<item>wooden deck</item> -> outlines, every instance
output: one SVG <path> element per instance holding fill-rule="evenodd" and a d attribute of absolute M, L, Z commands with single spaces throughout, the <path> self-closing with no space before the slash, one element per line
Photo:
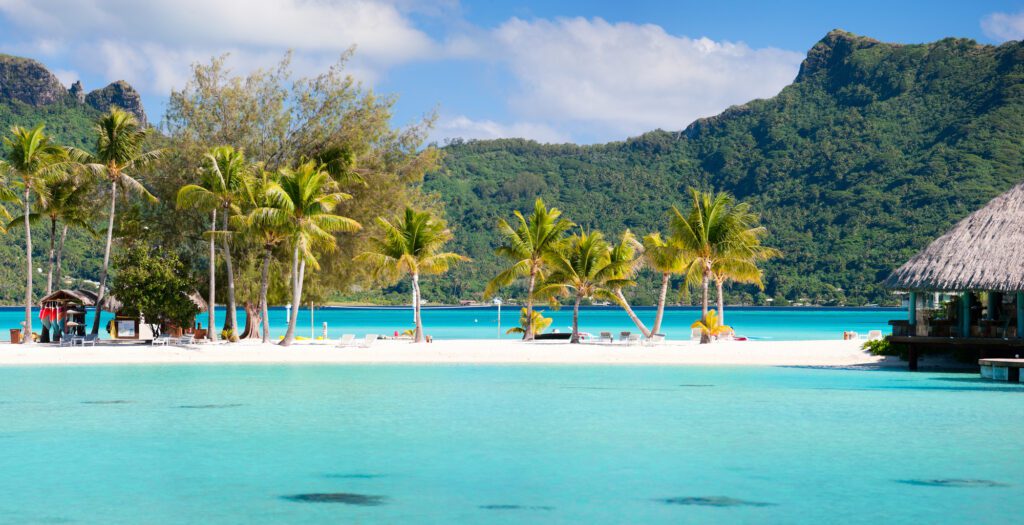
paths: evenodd
<path fill-rule="evenodd" d="M 978 361 L 981 371 L 982 378 L 1014 382 L 1020 382 L 1020 370 L 1024 365 L 1024 359 L 1014 358 L 985 358 Z"/>
<path fill-rule="evenodd" d="M 1014 358 L 1018 356 L 1024 356 L 1024 339 L 1015 338 L 972 337 L 968 338 L 954 337 L 893 335 L 888 338 L 891 343 L 904 344 L 908 346 L 908 369 L 917 370 L 918 357 L 922 352 L 951 351 L 955 350 L 962 351 L 966 350 L 976 352 L 976 358 L 980 359 L 999 358 Z"/>

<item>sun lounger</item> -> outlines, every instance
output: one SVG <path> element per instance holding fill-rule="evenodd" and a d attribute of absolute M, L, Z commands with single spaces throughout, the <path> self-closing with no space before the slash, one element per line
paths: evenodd
<path fill-rule="evenodd" d="M 174 340 L 173 344 L 177 346 L 185 346 L 190 345 L 195 343 L 195 334 L 194 333 L 190 334 L 184 334 L 180 337 Z"/>
<path fill-rule="evenodd" d="M 614 339 L 612 333 L 607 331 L 602 331 L 600 334 L 598 341 L 600 343 L 614 343 Z"/>
<path fill-rule="evenodd" d="M 619 337 L 619 342 L 622 343 L 628 343 L 631 333 L 632 332 L 626 331 L 621 331 Z"/>
<path fill-rule="evenodd" d="M 165 346 L 173 339 L 169 336 L 171 335 L 163 334 L 151 340 L 151 346 Z"/>
<path fill-rule="evenodd" d="M 692 328 L 691 331 L 691 341 L 697 341 L 701 340 L 702 336 L 702 330 L 699 328 Z"/>
<path fill-rule="evenodd" d="M 665 341 L 665 335 L 656 333 L 650 336 L 645 342 L 646 344 L 651 345 L 659 345 Z"/>
<path fill-rule="evenodd" d="M 882 330 L 870 330 L 867 335 L 867 340 L 871 341 L 883 339 Z"/>
<path fill-rule="evenodd" d="M 632 345 L 635 343 L 640 343 L 641 341 L 640 334 L 630 334 L 627 336 L 626 343 L 628 345 Z"/>
<path fill-rule="evenodd" d="M 364 348 L 371 348 L 378 338 L 378 334 L 367 334 L 361 344 L 359 344 L 359 347 Z"/>
<path fill-rule="evenodd" d="M 79 341 L 85 337 L 81 336 L 78 336 L 67 334 L 61 338 L 59 343 L 59 347 L 72 347 L 76 345 Z"/>
<path fill-rule="evenodd" d="M 85 336 L 81 338 L 80 342 L 83 347 L 88 345 L 95 346 L 100 336 L 91 334 Z"/>
<path fill-rule="evenodd" d="M 338 347 L 347 347 L 352 346 L 355 338 L 355 334 L 344 334 L 338 341 L 335 346 Z"/>

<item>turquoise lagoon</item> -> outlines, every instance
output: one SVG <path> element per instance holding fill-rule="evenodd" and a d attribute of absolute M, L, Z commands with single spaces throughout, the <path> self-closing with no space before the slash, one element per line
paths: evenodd
<path fill-rule="evenodd" d="M 1024 497 L 1023 386 L 984 382 L 971 375 L 849 369 L 746 367 L 532 366 L 174 366 L 0 367 L 0 523 L 290 523 L 591 523 L 931 523 L 1010 523 L 1020 521 Z"/>
<path fill-rule="evenodd" d="M 802 308 L 726 307 L 726 321 L 740 334 L 754 339 L 807 340 L 840 339 L 844 331 L 850 330 L 865 334 L 871 329 L 890 333 L 888 320 L 906 318 L 905 310 L 893 308 Z M 326 321 L 330 338 L 339 338 L 343 333 L 389 335 L 412 327 L 411 308 L 364 308 L 331 307 L 314 309 L 312 319 L 308 308 L 299 309 L 298 335 L 320 337 Z M 427 307 L 423 313 L 426 332 L 436 339 L 498 338 L 498 310 L 494 307 L 459 308 L 443 307 Z M 623 310 L 617 307 L 582 307 L 580 319 L 581 330 L 597 335 L 601 331 L 637 330 Z M 689 339 L 690 324 L 701 315 L 698 308 L 667 308 L 663 330 L 669 339 Z M 0 337 L 7 338 L 8 329 L 17 328 L 24 317 L 24 309 L 0 308 Z M 545 315 L 554 318 L 551 328 L 565 332 L 570 331 L 572 308 L 563 308 L 559 310 L 542 309 Z M 270 313 L 272 331 L 275 337 L 284 334 L 287 322 L 285 308 L 271 308 Z M 504 307 L 501 312 L 501 331 L 518 324 L 519 307 Z M 636 309 L 637 313 L 649 326 L 653 323 L 655 308 L 641 307 Z M 223 326 L 225 309 L 217 308 L 218 326 Z M 205 326 L 208 317 L 204 314 L 197 319 Z M 244 311 L 239 311 L 239 323 L 244 322 Z M 40 331 L 41 325 L 35 319 L 35 329 Z"/>

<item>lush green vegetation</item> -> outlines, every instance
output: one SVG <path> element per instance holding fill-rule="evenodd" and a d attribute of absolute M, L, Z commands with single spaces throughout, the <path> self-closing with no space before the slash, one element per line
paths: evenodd
<path fill-rule="evenodd" d="M 878 284 L 889 272 L 961 218 L 1022 179 L 1024 171 L 1024 44 L 1014 41 L 995 48 L 956 38 L 925 45 L 891 45 L 834 31 L 809 53 L 797 80 L 772 99 L 753 101 L 692 125 L 682 132 L 655 131 L 623 142 L 589 146 L 539 144 L 519 139 L 459 142 L 446 146 L 442 169 L 427 176 L 425 188 L 440 195 L 455 232 L 455 249 L 472 257 L 476 263 L 458 268 L 444 285 L 449 297 L 467 297 L 479 292 L 504 265 L 493 251 L 502 242 L 493 225 L 511 209 L 528 210 L 539 195 L 581 226 L 611 231 L 656 231 L 673 206 L 687 203 L 686 188 L 692 186 L 726 191 L 751 204 L 771 233 L 765 244 L 780 249 L 784 256 L 765 263 L 765 292 L 747 284 L 726 287 L 733 301 L 763 304 L 772 297 L 775 303 L 857 304 L 894 301 Z M 636 303 L 655 304 L 659 280 L 644 279 L 631 293 Z M 522 298 L 525 285 L 514 292 Z"/>

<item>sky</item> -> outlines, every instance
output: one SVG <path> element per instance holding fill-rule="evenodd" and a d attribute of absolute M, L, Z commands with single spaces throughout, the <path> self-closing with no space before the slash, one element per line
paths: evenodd
<path fill-rule="evenodd" d="M 924 43 L 950 36 L 971 38 L 987 45 L 1024 39 L 1024 1 L 864 0 L 853 2 L 722 0 L 649 2 L 641 0 L 591 1 L 559 0 L 483 1 L 451 0 L 0 0 L 0 52 L 39 59 L 67 85 L 80 79 L 89 91 L 123 78 L 140 91 L 150 121 L 160 121 L 171 90 L 184 87 L 192 65 L 229 52 L 228 65 L 238 74 L 275 65 L 289 49 L 294 53 L 293 67 L 297 75 L 315 75 L 335 63 L 346 49 L 357 47 L 346 69 L 368 89 L 398 96 L 393 123 L 403 127 L 435 112 L 438 117 L 430 140 L 524 137 L 542 142 L 598 143 L 625 139 L 654 129 L 681 130 L 697 118 L 715 115 L 729 106 L 772 96 L 793 80 L 808 49 L 835 27 L 888 42 Z"/>

